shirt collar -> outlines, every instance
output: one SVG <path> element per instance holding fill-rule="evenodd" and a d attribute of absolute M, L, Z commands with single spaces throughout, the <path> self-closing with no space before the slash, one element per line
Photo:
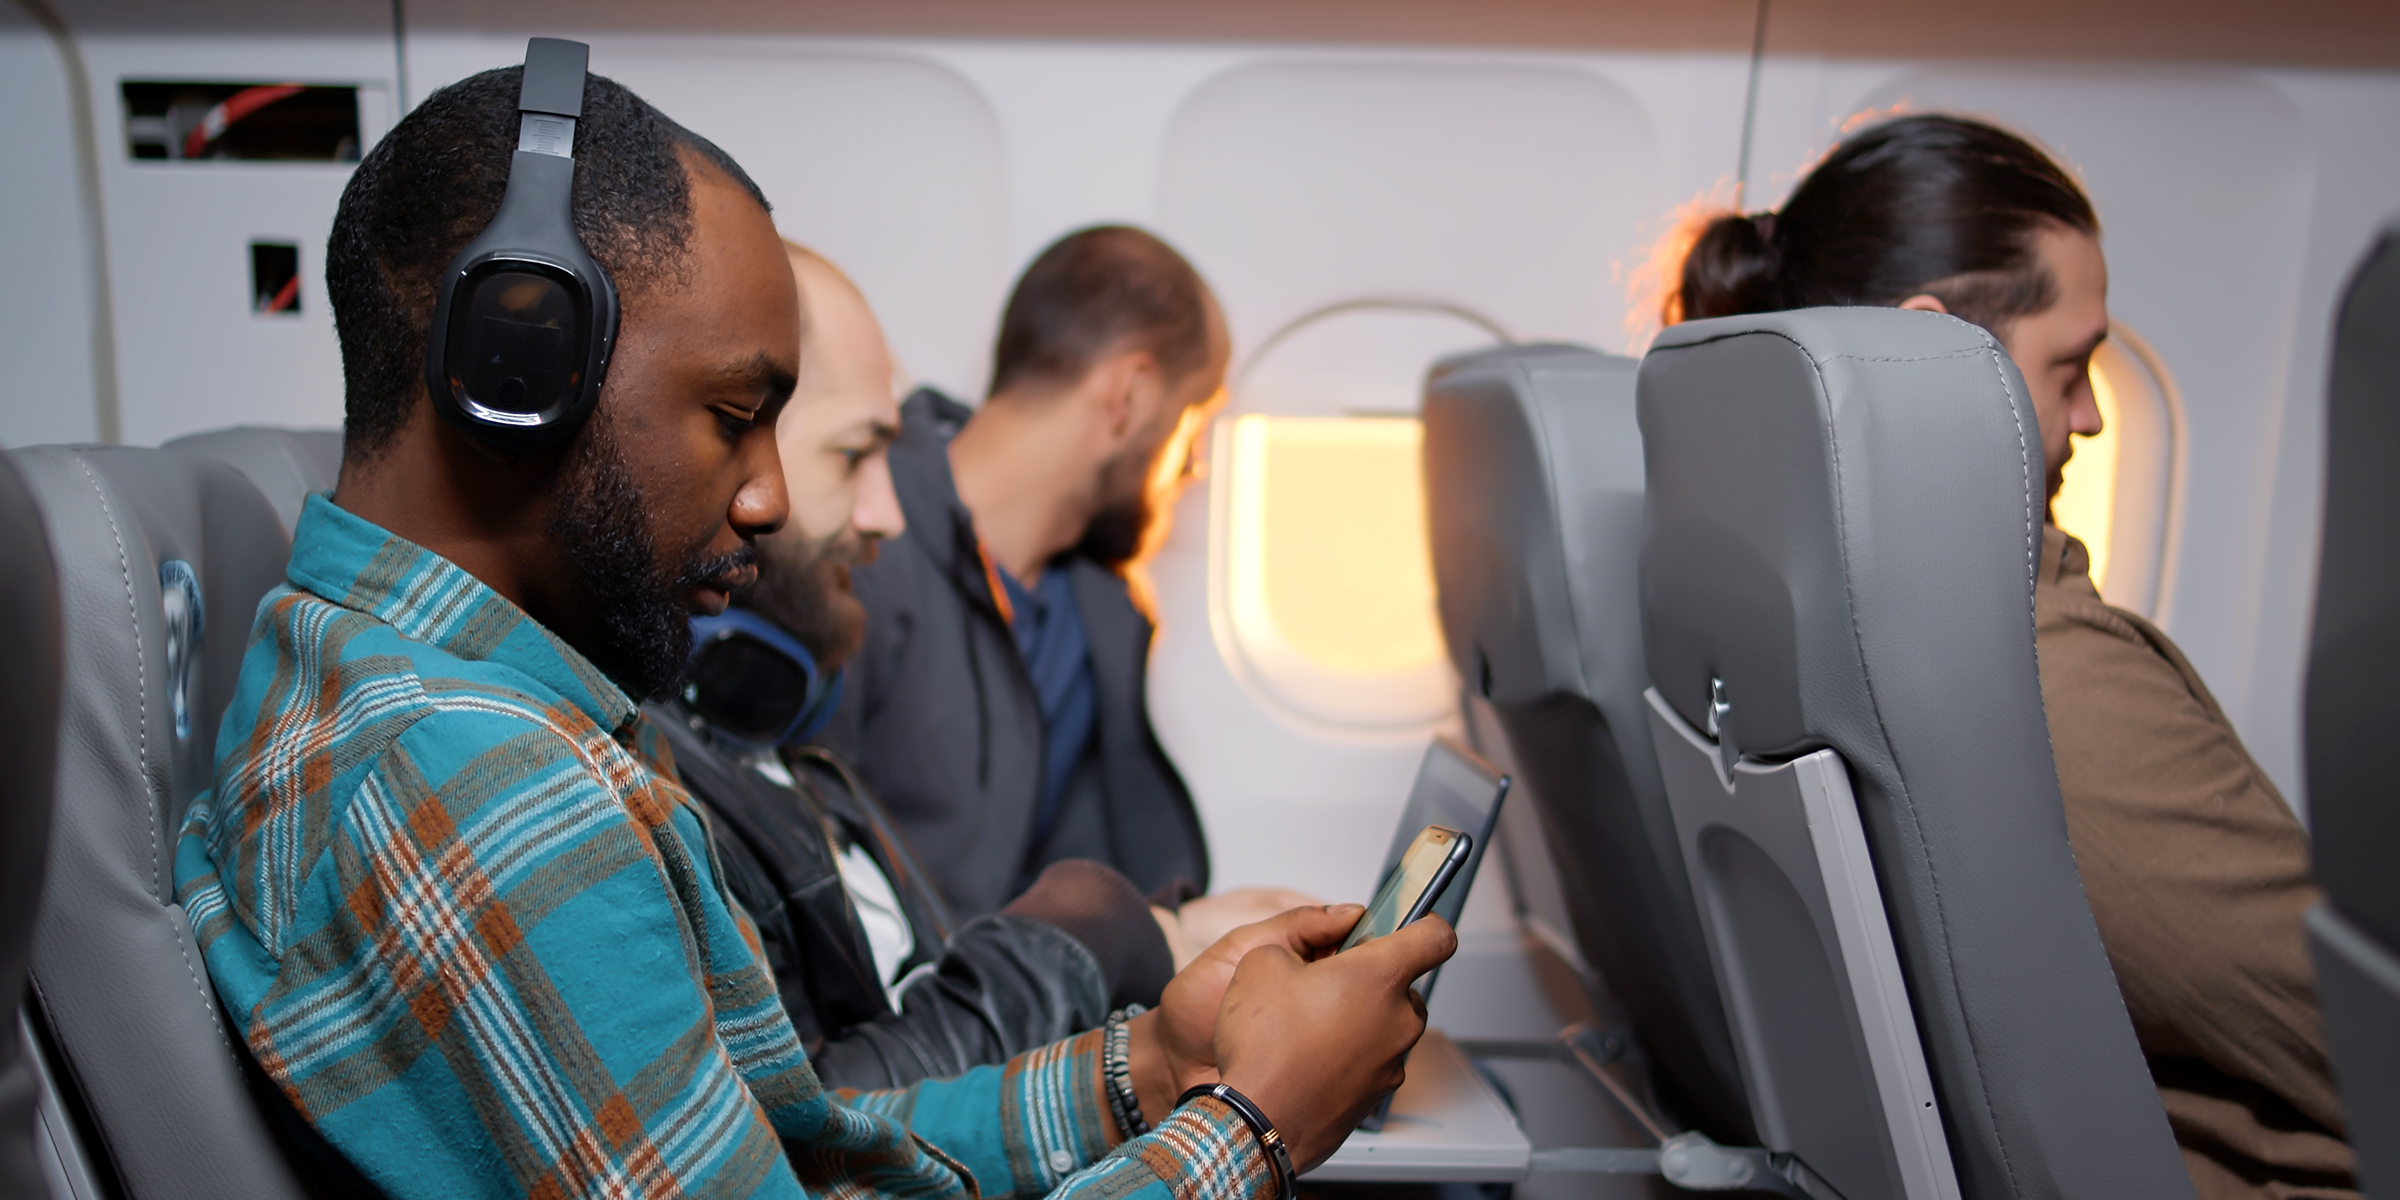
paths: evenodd
<path fill-rule="evenodd" d="M 310 494 L 296 524 L 287 577 L 294 586 L 390 625 L 404 637 L 433 646 L 461 660 L 491 662 L 525 673 L 580 710 L 599 727 L 621 735 L 639 713 L 633 701 L 587 659 L 501 595 L 450 561 L 334 504 L 327 493 Z"/>
<path fill-rule="evenodd" d="M 2037 586 L 2058 586 L 2078 578 L 2088 578 L 2090 567 L 2089 552 L 2081 541 L 2053 524 L 2043 526 L 2040 566 L 2037 575 Z"/>

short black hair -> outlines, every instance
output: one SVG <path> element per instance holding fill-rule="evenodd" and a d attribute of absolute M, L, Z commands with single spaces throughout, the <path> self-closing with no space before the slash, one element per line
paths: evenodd
<path fill-rule="evenodd" d="M 1068 385 L 1082 378 L 1100 358 L 1126 344 L 1150 353 L 1171 382 L 1179 383 L 1206 365 L 1209 355 L 1206 284 L 1187 260 L 1164 241 L 1143 230 L 1125 225 L 1102 225 L 1071 232 L 1042 251 L 1018 280 L 1002 316 L 989 391 L 995 395 L 1016 386 Z"/>
<path fill-rule="evenodd" d="M 1886 120 L 1846 138 L 1798 185 L 1779 212 L 1719 217 L 1700 235 L 1683 264 L 1678 291 L 1669 301 L 1666 321 L 1829 305 L 1895 305 L 1918 293 L 1935 295 L 1952 314 L 1998 333 L 2016 317 L 2043 310 L 2056 300 L 2056 282 L 2036 259 L 2032 240 L 2044 227 L 2062 227 L 2097 237 L 2100 223 L 2087 196 L 2069 173 L 2030 141 L 1987 122 L 1929 113 Z"/>
<path fill-rule="evenodd" d="M 403 425 L 421 391 L 436 281 L 451 260 L 489 224 L 499 208 L 518 135 L 521 66 L 478 74 L 432 93 L 363 157 L 342 194 L 326 255 L 326 283 L 342 351 L 345 382 L 345 462 L 365 461 L 382 452 Z M 770 207 L 755 183 L 722 149 L 681 127 L 621 84 L 590 74 L 574 139 L 575 165 L 572 205 L 575 228 L 590 256 L 608 271 L 630 311 L 644 287 L 676 275 L 693 227 L 689 173 L 681 154 L 691 152 L 737 181 L 764 208 Z"/>

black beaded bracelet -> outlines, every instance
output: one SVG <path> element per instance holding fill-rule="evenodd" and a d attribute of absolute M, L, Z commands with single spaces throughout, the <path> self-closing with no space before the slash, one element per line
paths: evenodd
<path fill-rule="evenodd" d="M 1125 1138 L 1129 1140 L 1151 1131 L 1142 1114 L 1131 1076 L 1129 1051 L 1130 1037 L 1128 1021 L 1146 1010 L 1141 1004 L 1132 1004 L 1110 1014 L 1106 1022 L 1103 1058 L 1105 1085 L 1111 1110 Z"/>
<path fill-rule="evenodd" d="M 1223 1083 L 1196 1085 L 1182 1094 L 1177 1103 L 1177 1108 L 1199 1097 L 1213 1097 L 1227 1104 L 1251 1129 L 1268 1156 L 1271 1170 L 1276 1177 L 1278 1200 L 1296 1200 L 1296 1175 L 1286 1143 L 1262 1110 L 1239 1091 Z"/>

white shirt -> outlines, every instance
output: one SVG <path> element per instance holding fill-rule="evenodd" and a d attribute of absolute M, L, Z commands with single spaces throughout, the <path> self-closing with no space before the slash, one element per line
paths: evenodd
<path fill-rule="evenodd" d="M 865 931 L 878 980 L 883 985 L 892 1008 L 898 1011 L 903 982 L 898 976 L 899 968 L 915 950 L 913 930 L 890 879 L 864 847 L 854 843 L 836 856 L 836 864 L 846 891 Z M 771 753 L 752 758 L 751 765 L 763 775 L 789 789 L 797 784 L 783 763 Z"/>

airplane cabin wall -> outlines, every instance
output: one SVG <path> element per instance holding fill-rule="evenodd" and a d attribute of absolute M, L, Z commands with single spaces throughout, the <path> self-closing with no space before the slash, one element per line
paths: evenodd
<path fill-rule="evenodd" d="M 0 110 L 11 115 L 0 126 L 0 211 L 9 218 L 0 238 L 0 320 L 0 356 L 10 374 L 7 402 L 0 404 L 0 445 L 93 441 L 103 435 L 97 377 L 103 363 L 114 363 L 105 346 L 95 347 L 94 224 L 82 185 L 68 63 L 50 34 L 21 8 L 0 4 Z"/>
<path fill-rule="evenodd" d="M 1224 297 L 1240 370 L 1264 338 L 1310 307 L 1376 292 L 1461 304 L 1520 333 L 1629 349 L 1627 279 L 1679 201 L 1723 188 L 1740 165 L 1748 56 L 1716 51 L 1589 52 L 1176 42 L 1121 43 L 577 31 L 570 22 L 540 31 L 590 39 L 594 63 L 742 160 L 776 205 L 779 228 L 841 263 L 878 307 L 905 371 L 971 401 L 981 394 L 992 329 L 1012 275 L 1057 234 L 1100 220 L 1145 222 L 1182 244 Z M 2400 206 L 2400 72 L 1875 60 L 1771 42 L 1750 131 L 1749 207 L 1772 204 L 1851 111 L 1904 98 L 1960 104 L 2019 123 L 2077 164 L 2101 203 L 2119 318 L 2158 347 L 2186 402 L 2190 433 L 2168 622 L 2275 779 L 2296 799 L 2297 691 L 2314 559 L 2319 406 L 2328 315 L 2349 263 L 2379 217 Z M 369 139 L 438 84 L 520 59 L 525 31 L 489 22 L 483 5 L 414 2 L 396 40 L 388 4 L 358 0 L 304 6 L 259 0 L 250 9 L 310 14 L 307 34 L 198 36 L 79 26 L 99 158 L 119 437 L 138 444 L 234 423 L 333 425 L 340 416 L 339 362 L 322 293 L 322 246 L 347 169 L 334 164 L 130 163 L 114 89 L 123 77 L 298 79 L 358 83 Z M 1163 626 L 1151 668 L 1153 716 L 1201 802 L 1221 884 L 1271 881 L 1362 895 L 1427 733 L 1455 716 L 1404 729 L 1345 729 L 1282 704 L 1240 669 L 1209 618 L 1209 481 L 1187 491 L 1154 572 Z M 16 5 L 0 4 L 0 151 L 34 169 L 0 172 L 0 349 L 16 378 L 0 416 L 0 441 L 21 444 L 105 433 L 91 346 L 96 285 L 76 224 L 96 217 L 76 189 L 64 59 Z M 1232 411 L 1278 415 L 1414 409 L 1413 376 L 1432 355 L 1480 340 L 1469 326 L 1370 313 L 1300 335 L 1267 359 Z M 251 313 L 240 254 L 254 236 L 302 247 L 302 313 L 294 320 Z"/>

